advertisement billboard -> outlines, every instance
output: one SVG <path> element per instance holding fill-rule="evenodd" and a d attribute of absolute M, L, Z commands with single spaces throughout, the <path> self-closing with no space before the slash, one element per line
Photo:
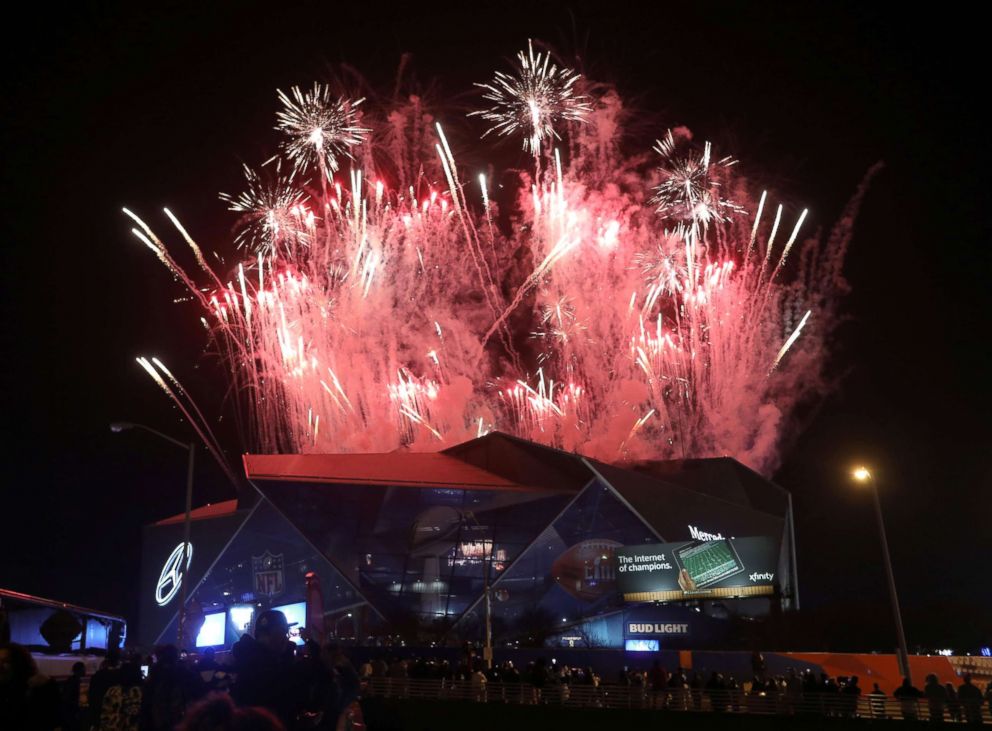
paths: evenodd
<path fill-rule="evenodd" d="M 615 550 L 617 584 L 626 601 L 678 601 L 701 598 L 757 596 L 774 593 L 779 556 L 779 542 L 769 537 L 726 538 L 708 535 L 688 541 L 623 547 Z"/>

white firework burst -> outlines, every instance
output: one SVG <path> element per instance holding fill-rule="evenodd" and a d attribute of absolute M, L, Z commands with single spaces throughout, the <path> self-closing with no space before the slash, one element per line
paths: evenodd
<path fill-rule="evenodd" d="M 733 214 L 743 211 L 742 207 L 720 195 L 719 171 L 733 166 L 737 161 L 728 156 L 715 161 L 711 161 L 711 144 L 706 142 L 701 154 L 696 153 L 688 147 L 688 135 L 675 136 L 669 129 L 664 138 L 657 141 L 654 149 L 661 158 L 660 171 L 662 178 L 651 201 L 657 206 L 657 213 L 681 223 L 701 224 L 704 228 L 714 221 L 729 221 Z"/>
<path fill-rule="evenodd" d="M 274 251 L 280 243 L 290 238 L 297 241 L 305 240 L 305 228 L 309 214 L 304 205 L 308 197 L 295 183 L 295 171 L 284 175 L 281 170 L 281 161 L 277 161 L 273 175 L 264 177 L 246 165 L 243 166 L 246 182 L 245 190 L 236 195 L 221 193 L 220 198 L 227 202 L 230 210 L 244 214 L 235 240 L 239 247 L 267 253 Z"/>
<path fill-rule="evenodd" d="M 362 143 L 370 129 L 359 126 L 357 109 L 364 100 L 335 97 L 328 85 L 315 83 L 311 91 L 303 92 L 299 86 L 291 87 L 289 95 L 280 90 L 276 92 L 283 107 L 277 114 L 276 128 L 287 136 L 282 145 L 287 155 L 293 162 L 297 170 L 303 170 L 316 163 L 327 176 L 339 168 L 338 158 L 351 156 L 350 149 Z"/>
<path fill-rule="evenodd" d="M 537 156 L 544 141 L 559 137 L 556 127 L 565 121 L 583 122 L 592 109 L 590 97 L 575 93 L 574 86 L 582 76 L 571 69 L 559 67 L 551 62 L 550 53 L 534 53 L 532 42 L 528 40 L 528 51 L 518 52 L 519 68 L 515 75 L 497 71 L 491 83 L 475 84 L 486 91 L 482 97 L 493 104 L 490 108 L 471 113 L 493 124 L 482 137 L 494 132 L 500 136 L 523 132 L 523 148 Z"/>

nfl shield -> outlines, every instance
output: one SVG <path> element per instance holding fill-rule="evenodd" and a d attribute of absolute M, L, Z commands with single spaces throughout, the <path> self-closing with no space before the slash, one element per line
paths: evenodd
<path fill-rule="evenodd" d="M 252 556 L 255 592 L 256 596 L 272 597 L 282 593 L 284 585 L 284 554 L 273 554 L 267 550 L 262 556 Z"/>

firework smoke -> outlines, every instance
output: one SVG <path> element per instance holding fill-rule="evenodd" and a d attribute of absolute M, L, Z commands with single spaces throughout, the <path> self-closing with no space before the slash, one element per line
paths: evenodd
<path fill-rule="evenodd" d="M 483 95 L 493 106 L 479 113 L 499 135 L 519 135 L 536 165 L 501 212 L 484 175 L 460 168 L 439 125 L 428 135 L 420 98 L 379 112 L 384 122 L 363 129 L 351 114 L 357 103 L 337 100 L 325 86 L 281 96 L 278 127 L 289 136 L 283 150 L 298 174 L 314 166 L 321 176 L 321 190 L 304 193 L 302 181 L 276 173 L 270 181 L 248 170 L 248 192 L 226 200 L 245 217 L 237 240 L 252 251 L 229 272 L 214 271 L 177 220 L 168 215 L 194 254 L 206 281 L 190 275 L 140 218 L 134 232 L 178 278 L 205 311 L 204 325 L 230 368 L 249 450 L 273 452 L 435 450 L 495 429 L 613 462 L 649 458 L 731 455 L 764 472 L 773 468 L 798 409 L 823 395 L 826 349 L 844 284 L 840 268 L 860 194 L 826 243 L 798 238 L 805 213 L 769 212 L 766 193 L 757 198 L 728 158 L 713 159 L 709 143 L 694 146 L 686 130 L 666 133 L 658 143 L 660 166 L 618 152 L 622 103 L 613 91 L 594 101 L 573 91 L 579 76 L 528 47 L 516 75 L 498 73 Z M 403 187 L 389 188 L 363 148 L 382 139 Z M 565 134 L 569 139 L 569 161 L 548 146 Z M 412 158 L 432 138 L 434 157 Z M 346 171 L 339 162 L 353 153 L 358 162 Z"/>

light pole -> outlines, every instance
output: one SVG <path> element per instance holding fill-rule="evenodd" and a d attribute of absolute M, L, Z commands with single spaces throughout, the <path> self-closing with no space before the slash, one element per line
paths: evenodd
<path fill-rule="evenodd" d="M 187 481 L 185 502 L 184 533 L 183 547 L 179 565 L 181 571 L 180 578 L 180 605 L 178 613 L 178 642 L 181 650 L 184 646 L 186 618 L 186 604 L 189 579 L 186 574 L 188 569 L 188 552 L 190 545 L 191 511 L 195 450 L 195 442 L 186 443 L 176 439 L 145 425 L 128 422 L 112 422 L 110 426 L 111 431 L 117 433 L 131 429 L 139 429 L 149 432 L 170 443 L 188 451 L 188 460 Z"/>
<path fill-rule="evenodd" d="M 487 668 L 491 670 L 493 663 L 491 609 L 491 599 L 489 581 L 489 575 L 491 570 L 494 541 L 491 537 L 488 541 L 489 545 L 488 558 L 484 560 L 483 571 L 483 582 L 485 609 L 485 633 L 484 658 Z M 476 527 L 482 529 L 481 525 L 472 511 L 460 511 L 464 517 L 468 517 L 475 523 Z M 487 540 L 483 537 L 483 547 Z"/>
<path fill-rule="evenodd" d="M 342 620 L 349 619 L 354 615 L 350 612 L 338 618 L 335 622 L 335 627 L 334 634 L 335 638 L 340 638 L 339 631 L 338 633 L 338 628 Z"/>
<path fill-rule="evenodd" d="M 871 488 L 881 543 L 895 625 L 899 644 L 898 663 L 901 674 L 911 682 L 911 675 L 908 653 L 891 561 L 877 486 L 870 470 L 863 466 L 860 466 L 853 471 L 852 475 L 856 481 L 867 485 Z"/>

